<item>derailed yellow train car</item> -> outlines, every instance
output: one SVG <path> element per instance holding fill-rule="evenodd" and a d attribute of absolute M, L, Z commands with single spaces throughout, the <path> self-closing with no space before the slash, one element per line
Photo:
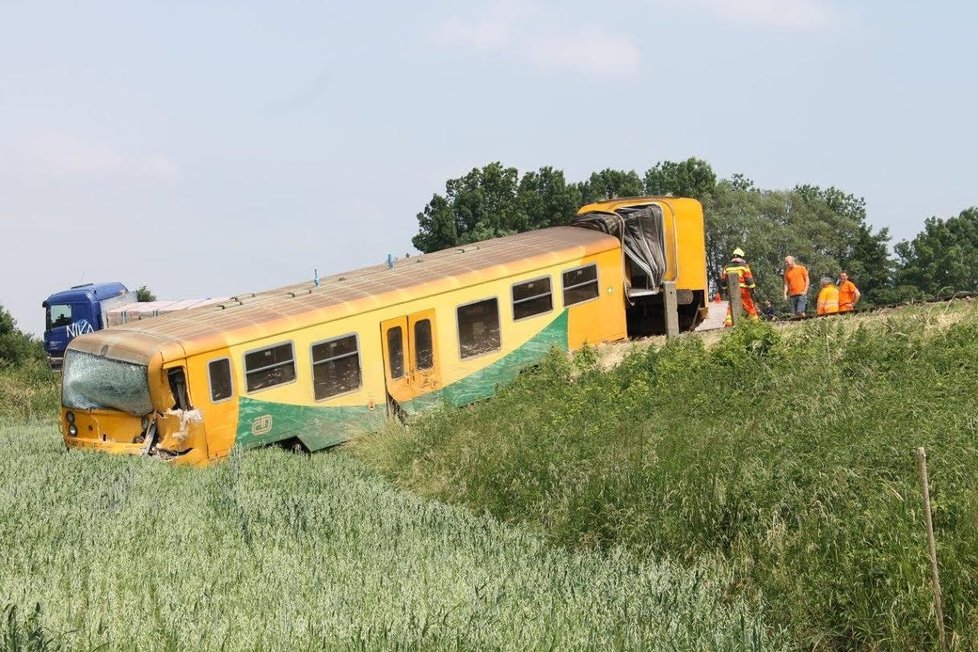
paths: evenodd
<path fill-rule="evenodd" d="M 629 334 L 633 336 L 647 335 L 660 331 L 664 320 L 664 287 L 667 282 L 675 285 L 680 330 L 690 330 L 705 318 L 707 312 L 708 288 L 704 219 L 701 203 L 694 199 L 670 197 L 638 197 L 618 199 L 586 205 L 579 210 L 575 223 L 618 235 L 623 244 L 626 310 Z"/>
<path fill-rule="evenodd" d="M 626 252 L 628 237 L 590 223 L 519 234 L 402 260 L 261 293 L 239 296 L 223 303 L 103 330 L 75 338 L 66 353 L 63 371 L 61 426 L 66 446 L 114 452 L 151 455 L 186 463 L 203 463 L 226 456 L 232 448 L 284 443 L 315 450 L 335 445 L 360 432 L 375 429 L 391 416 L 412 414 L 433 405 L 463 405 L 489 396 L 526 366 L 536 363 L 554 347 L 569 352 L 589 343 L 622 340 L 639 317 L 626 315 L 641 295 L 630 290 L 651 285 Z M 664 198 L 637 200 L 616 209 L 612 202 L 595 206 L 607 215 L 641 204 L 678 215 L 674 232 L 677 253 L 684 245 L 683 225 L 698 223 L 702 235 L 702 212 L 697 202 Z M 663 277 L 682 278 L 680 260 L 664 248 Z"/>

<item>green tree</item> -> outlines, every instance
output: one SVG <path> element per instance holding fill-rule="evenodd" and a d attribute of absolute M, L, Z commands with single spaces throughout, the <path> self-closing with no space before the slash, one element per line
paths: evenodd
<path fill-rule="evenodd" d="M 756 186 L 753 180 L 740 173 L 734 173 L 727 181 L 731 190 L 758 192 L 759 190 Z"/>
<path fill-rule="evenodd" d="M 609 169 L 605 169 L 598 172 L 593 172 L 587 180 L 578 184 L 582 203 L 586 204 L 616 198 L 640 196 L 644 194 L 644 183 L 635 171 L 629 171 Z"/>
<path fill-rule="evenodd" d="M 744 249 L 758 285 L 757 298 L 776 301 L 780 294 L 780 262 L 788 249 L 797 245 L 795 234 L 788 224 L 790 201 L 789 193 L 782 191 L 770 191 L 754 192 L 736 189 L 730 180 L 722 180 L 717 186 L 713 195 L 704 205 L 706 232 L 708 276 L 718 289 L 722 269 L 729 261 L 735 248 Z"/>
<path fill-rule="evenodd" d="M 958 216 L 945 219 L 932 217 L 925 220 L 924 230 L 912 240 L 899 242 L 895 248 L 897 255 L 896 292 L 900 295 L 924 295 L 929 296 L 955 291 L 975 291 L 978 286 L 978 207 L 972 207 L 961 212 Z"/>
<path fill-rule="evenodd" d="M 708 274 L 716 282 L 733 249 L 739 247 L 744 249 L 758 285 L 757 298 L 770 300 L 777 305 L 783 302 L 783 258 L 791 254 L 808 267 L 811 279 L 810 300 L 815 298 L 820 276 L 836 278 L 841 270 L 848 269 L 869 300 L 884 298 L 891 285 L 891 266 L 887 250 L 889 235 L 885 229 L 874 233 L 866 223 L 864 201 L 834 188 L 823 190 L 814 186 L 801 186 L 789 191 L 777 190 L 759 190 L 743 177 L 719 182 L 712 197 L 706 203 Z"/>
<path fill-rule="evenodd" d="M 892 303 L 901 299 L 895 287 L 895 263 L 889 251 L 890 232 L 886 227 L 874 232 L 868 225 L 862 224 L 852 249 L 851 257 L 843 261 L 843 267 L 860 289 L 865 303 L 872 304 Z"/>
<path fill-rule="evenodd" d="M 865 199 L 832 187 L 824 189 L 814 185 L 804 185 L 795 187 L 795 192 L 810 204 L 823 204 L 837 219 L 834 223 L 840 230 L 841 242 L 836 242 L 833 250 L 828 252 L 838 263 L 840 267 L 832 277 L 836 277 L 839 271 L 846 270 L 859 287 L 865 303 L 880 303 L 894 300 L 894 262 L 889 252 L 890 233 L 886 227 L 875 232 L 867 221 Z"/>
<path fill-rule="evenodd" d="M 646 194 L 653 195 L 670 195 L 680 197 L 689 197 L 697 199 L 702 202 L 708 200 L 715 190 L 717 182 L 716 174 L 707 162 L 696 158 L 690 158 L 682 162 L 662 161 L 646 172 L 644 179 L 644 189 Z"/>
<path fill-rule="evenodd" d="M 681 162 L 662 161 L 647 170 L 643 179 L 634 171 L 607 169 L 592 173 L 585 182 L 568 183 L 562 171 L 547 166 L 525 174 L 496 162 L 470 171 L 466 176 L 447 181 L 445 195 L 435 195 L 418 216 L 419 231 L 412 241 L 417 249 L 428 252 L 470 242 L 568 222 L 581 205 L 607 199 L 647 194 L 695 197 L 703 203 L 705 209 L 708 275 L 715 283 L 735 247 L 745 248 L 760 285 L 759 297 L 781 302 L 783 257 L 793 255 L 809 268 L 814 299 L 820 275 L 835 278 L 845 268 L 860 288 L 867 303 L 890 301 L 900 292 L 893 282 L 894 264 L 888 252 L 889 232 L 885 229 L 875 230 L 867 223 L 865 199 L 831 186 L 800 185 L 791 190 L 763 190 L 741 173 L 718 182 L 712 167 L 702 159 L 690 158 Z"/>
<path fill-rule="evenodd" d="M 426 253 L 467 243 L 569 222 L 582 203 L 580 188 L 574 184 L 568 184 L 562 171 L 546 166 L 520 176 L 518 170 L 495 162 L 480 168 L 475 168 L 464 176 L 447 181 L 445 195 L 435 194 L 432 199 L 418 215 L 419 231 L 411 241 L 418 250 Z"/>
<path fill-rule="evenodd" d="M 432 199 L 417 216 L 419 231 L 412 239 L 413 246 L 420 251 L 427 253 L 457 245 L 459 241 L 458 227 L 452 209 L 451 200 L 441 195 L 435 194 Z"/>
<path fill-rule="evenodd" d="M 522 213 L 526 216 L 528 229 L 533 229 L 566 224 L 572 219 L 583 202 L 578 185 L 567 183 L 563 172 L 545 165 L 535 172 L 527 172 L 520 180 L 518 190 L 518 202 Z"/>
<path fill-rule="evenodd" d="M 0 366 L 18 366 L 31 359 L 41 360 L 45 356 L 42 343 L 17 328 L 15 319 L 7 310 L 0 306 Z"/>
<path fill-rule="evenodd" d="M 149 302 L 156 301 L 157 297 L 152 292 L 146 285 L 142 285 L 137 289 L 136 294 L 137 302 Z"/>
<path fill-rule="evenodd" d="M 420 231 L 411 241 L 419 251 L 429 252 L 466 243 L 510 234 L 528 228 L 528 218 L 521 212 L 517 196 L 518 182 L 517 168 L 505 167 L 498 161 L 481 168 L 474 168 L 465 176 L 449 180 L 446 184 L 446 192 L 444 196 L 436 194 L 417 217 Z"/>

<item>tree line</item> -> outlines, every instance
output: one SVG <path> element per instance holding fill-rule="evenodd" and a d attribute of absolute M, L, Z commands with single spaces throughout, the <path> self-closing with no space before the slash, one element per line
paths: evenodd
<path fill-rule="evenodd" d="M 569 182 L 561 170 L 548 166 L 522 173 L 497 161 L 446 182 L 445 194 L 435 194 L 417 217 L 419 228 L 411 243 L 423 253 L 504 235 L 568 223 L 581 205 L 610 198 L 646 195 L 690 196 L 702 202 L 705 211 L 708 275 L 714 284 L 734 248 L 742 246 L 756 276 L 759 298 L 781 303 L 783 258 L 791 254 L 809 268 L 814 294 L 819 276 L 836 277 L 844 269 L 858 285 L 867 304 L 891 303 L 957 291 L 976 291 L 978 284 L 978 206 L 946 219 L 931 217 L 924 222 L 924 230 L 912 240 L 898 242 L 890 253 L 891 237 L 888 228 L 875 229 L 868 223 L 865 199 L 837 188 L 805 184 L 789 189 L 762 189 L 742 173 L 719 179 L 708 162 L 693 157 L 682 162 L 661 161 L 641 175 L 633 170 L 605 169 L 591 174 L 585 181 Z"/>
<path fill-rule="evenodd" d="M 17 327 L 15 318 L 0 305 L 0 373 L 7 367 L 18 367 L 32 360 L 40 361 L 46 358 L 42 342 L 23 332 Z"/>

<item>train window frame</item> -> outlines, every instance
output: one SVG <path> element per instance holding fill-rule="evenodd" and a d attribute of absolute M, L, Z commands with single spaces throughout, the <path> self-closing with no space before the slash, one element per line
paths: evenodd
<path fill-rule="evenodd" d="M 566 308 L 594 301 L 601 297 L 600 269 L 596 262 L 567 269 L 561 272 L 562 297 L 563 307 Z M 593 266 L 595 273 L 595 279 L 569 286 L 565 285 L 565 275 L 576 271 L 585 269 Z M 586 286 L 594 283 L 596 291 L 594 296 L 583 300 L 570 303 L 567 302 L 567 291 Z"/>
<path fill-rule="evenodd" d="M 522 280 L 511 285 L 510 290 L 512 317 L 513 322 L 523 321 L 551 313 L 555 308 L 553 284 L 553 280 L 551 275 L 545 275 L 543 276 Z M 550 308 L 546 310 L 517 318 L 516 315 L 516 306 L 520 303 L 524 303 L 548 295 L 550 296 Z M 517 286 L 545 280 L 549 282 L 549 289 L 547 293 L 543 293 L 516 301 L 514 293 Z"/>
<path fill-rule="evenodd" d="M 435 340 L 434 325 L 431 317 L 424 317 L 415 321 L 411 329 L 411 334 L 413 346 L 414 360 L 414 368 L 418 371 L 422 371 L 427 372 L 433 370 L 435 366 Z M 421 350 L 417 345 L 418 339 L 418 326 L 423 323 L 428 323 L 428 343 L 427 366 L 422 366 L 421 359 L 419 354 Z"/>
<path fill-rule="evenodd" d="M 312 371 L 311 380 L 312 390 L 314 402 L 319 403 L 357 392 L 362 390 L 364 386 L 364 370 L 361 353 L 359 334 L 358 332 L 351 332 L 342 335 L 312 342 L 309 347 L 310 370 Z M 316 397 L 316 391 L 315 368 L 318 364 L 322 364 L 331 360 L 346 357 L 350 357 L 356 355 L 357 366 L 359 373 L 359 384 L 355 387 L 344 391 L 319 398 Z M 316 346 L 349 338 L 353 336 L 355 344 L 355 351 L 332 358 L 327 358 L 317 361 L 315 360 L 313 351 Z"/>
<path fill-rule="evenodd" d="M 209 396 L 212 404 L 218 404 L 226 402 L 234 398 L 235 392 L 235 386 L 233 376 L 233 368 L 230 356 L 223 356 L 208 361 L 207 370 Z M 224 361 L 228 362 L 228 378 L 230 386 L 230 393 L 227 397 L 217 400 L 214 399 L 213 375 L 211 371 L 211 365 Z"/>
<path fill-rule="evenodd" d="M 407 334 L 401 324 L 388 327 L 384 333 L 387 352 L 385 363 L 391 380 L 401 380 L 407 375 L 408 369 L 408 364 L 411 362 L 407 353 L 408 346 L 404 345 Z M 391 354 L 393 352 L 391 342 L 391 335 L 395 330 L 400 332 L 399 350 L 400 356 L 399 373 L 395 375 L 395 368 L 394 361 Z"/>
<path fill-rule="evenodd" d="M 458 346 L 459 359 L 462 361 L 467 361 L 491 354 L 503 350 L 502 321 L 499 308 L 499 296 L 490 296 L 478 300 L 456 305 L 455 311 L 456 335 Z M 498 340 L 497 345 L 493 348 L 468 355 L 463 355 L 463 347 L 461 335 L 461 323 L 459 311 L 464 308 L 491 301 L 496 302 L 496 316 L 498 328 Z"/>
<path fill-rule="evenodd" d="M 258 393 L 298 382 L 298 371 L 296 363 L 294 340 L 287 340 L 270 345 L 259 347 L 245 351 L 242 356 L 242 365 L 245 381 L 245 389 L 247 394 L 251 394 Z M 271 365 L 249 370 L 247 364 L 247 355 L 275 348 L 288 344 L 291 354 L 291 359 L 294 374 L 291 380 L 271 385 L 253 390 L 249 388 L 248 379 L 248 374 L 257 371 L 261 371 L 278 365 Z"/>

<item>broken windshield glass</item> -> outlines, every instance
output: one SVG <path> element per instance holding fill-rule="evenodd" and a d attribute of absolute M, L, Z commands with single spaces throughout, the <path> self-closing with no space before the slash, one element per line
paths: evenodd
<path fill-rule="evenodd" d="M 147 367 L 105 358 L 69 349 L 65 358 L 63 369 L 62 402 L 65 407 L 79 409 L 114 409 L 137 415 L 144 415 L 152 412 L 153 408 L 149 392 Z"/>

